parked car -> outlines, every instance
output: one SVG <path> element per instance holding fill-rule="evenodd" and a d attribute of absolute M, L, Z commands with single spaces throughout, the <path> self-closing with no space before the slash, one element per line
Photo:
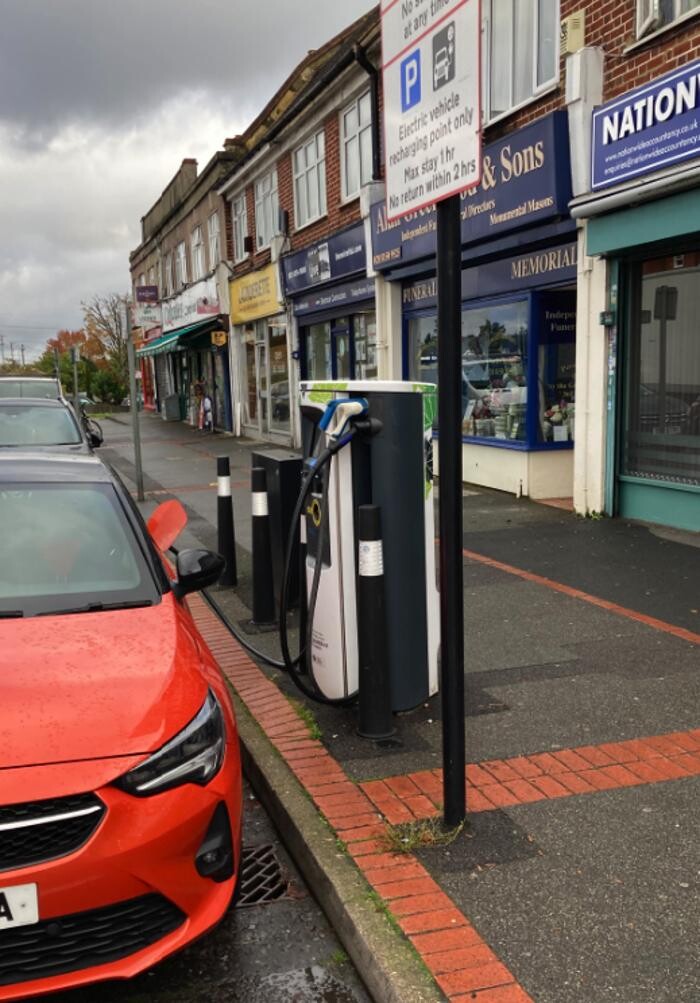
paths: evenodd
<path fill-rule="evenodd" d="M 187 521 L 179 501 L 164 502 L 149 520 L 148 530 L 119 477 L 95 457 L 13 453 L 0 454 L 0 523 L 3 539 L 0 566 L 0 677 L 2 681 L 2 742 L 0 746 L 0 1000 L 15 1000 L 113 978 L 133 976 L 200 937 L 222 918 L 233 896 L 240 869 L 242 794 L 240 754 L 229 690 L 188 609 L 186 595 L 217 580 L 224 563 L 219 556 L 205 550 L 180 550 L 174 573 L 163 556 Z"/>
<path fill-rule="evenodd" d="M 95 432 L 84 428 L 76 419 L 73 408 L 61 401 L 37 398 L 0 398 L 0 448 L 33 449 L 85 453 L 102 444 L 102 437 Z"/>
<path fill-rule="evenodd" d="M 64 399 L 63 391 L 60 380 L 56 378 L 44 377 L 0 376 L 0 398 L 19 398 Z"/>

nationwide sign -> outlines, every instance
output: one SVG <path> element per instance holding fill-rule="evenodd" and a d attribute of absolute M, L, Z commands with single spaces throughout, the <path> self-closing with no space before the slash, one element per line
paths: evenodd
<path fill-rule="evenodd" d="M 598 190 L 700 156 L 700 59 L 689 64 L 602 106 L 593 113 L 592 170 L 592 190 Z"/>
<path fill-rule="evenodd" d="M 384 101 L 384 129 L 386 152 L 387 218 L 393 220 L 479 184 L 481 173 L 480 139 L 481 135 L 480 84 L 480 0 L 383 0 L 381 6 Z"/>

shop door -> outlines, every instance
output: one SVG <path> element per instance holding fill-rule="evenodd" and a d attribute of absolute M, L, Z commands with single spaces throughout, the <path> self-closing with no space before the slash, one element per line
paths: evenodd
<path fill-rule="evenodd" d="M 282 325 L 278 327 L 270 327 L 269 334 L 270 390 L 269 408 L 270 424 L 273 431 L 290 432 L 290 392 L 287 347 L 286 327 Z"/>
<path fill-rule="evenodd" d="M 354 378 L 354 353 L 349 318 L 340 318 L 333 321 L 331 327 L 332 355 L 333 379 L 340 380 L 349 380 Z"/>
<path fill-rule="evenodd" d="M 618 510 L 622 516 L 700 531 L 700 335 L 696 324 L 700 309 L 700 254 L 644 261 L 632 267 L 630 309 L 626 333 L 621 437 L 618 480 Z"/>
<path fill-rule="evenodd" d="M 269 366 L 268 347 L 266 341 L 257 341 L 255 347 L 257 394 L 258 431 L 261 436 L 267 434 L 270 428 L 269 387 Z"/>

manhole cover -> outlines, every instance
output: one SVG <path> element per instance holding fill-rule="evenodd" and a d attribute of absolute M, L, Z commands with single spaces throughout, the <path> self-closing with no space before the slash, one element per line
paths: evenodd
<path fill-rule="evenodd" d="M 243 847 L 239 897 L 236 906 L 240 908 L 272 902 L 281 898 L 288 892 L 288 882 L 283 875 L 280 864 L 275 855 L 274 848 L 270 843 L 261 846 Z"/>

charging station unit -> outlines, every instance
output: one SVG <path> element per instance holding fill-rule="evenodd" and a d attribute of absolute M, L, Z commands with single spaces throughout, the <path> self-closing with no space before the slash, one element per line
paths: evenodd
<path fill-rule="evenodd" d="M 374 420 L 376 434 L 358 434 L 335 454 L 329 468 L 324 510 L 324 493 L 318 485 L 309 494 L 305 507 L 307 588 L 310 595 L 315 575 L 318 579 L 308 667 L 320 692 L 329 699 L 346 699 L 357 692 L 359 672 L 357 606 L 356 594 L 358 567 L 357 510 L 361 504 L 381 506 L 389 669 L 392 711 L 399 712 L 415 708 L 438 690 L 439 596 L 436 583 L 434 499 L 432 465 L 432 428 L 436 402 L 436 385 L 407 382 L 375 381 L 301 381 L 302 442 L 307 470 L 313 468 L 314 456 L 360 414 Z"/>

